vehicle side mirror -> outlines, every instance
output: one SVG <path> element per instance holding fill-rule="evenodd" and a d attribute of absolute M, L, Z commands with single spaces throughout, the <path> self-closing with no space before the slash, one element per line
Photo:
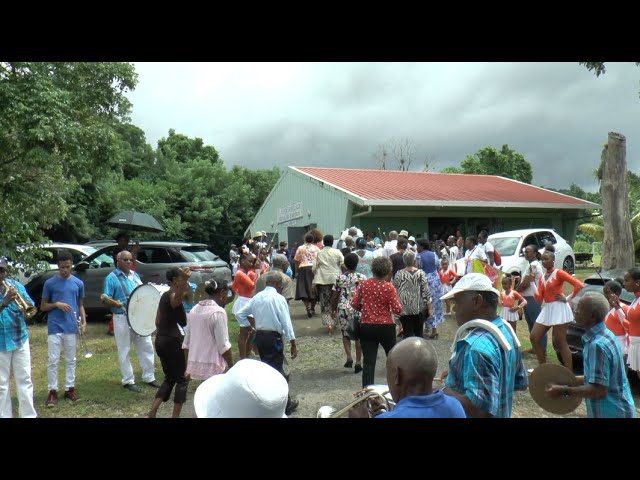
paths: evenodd
<path fill-rule="evenodd" d="M 84 261 L 81 261 L 76 265 L 74 269 L 77 271 L 81 272 L 86 271 L 89 267 L 90 266 L 88 262 Z"/>
<path fill-rule="evenodd" d="M 525 251 L 526 247 L 523 247 L 521 251 L 519 256 L 522 257 L 526 256 L 525 255 Z"/>

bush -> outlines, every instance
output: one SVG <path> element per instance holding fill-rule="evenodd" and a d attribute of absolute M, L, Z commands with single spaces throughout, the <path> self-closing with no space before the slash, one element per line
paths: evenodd
<path fill-rule="evenodd" d="M 592 253 L 592 244 L 589 243 L 585 241 L 579 240 L 577 240 L 574 244 L 573 249 L 575 253 Z"/>

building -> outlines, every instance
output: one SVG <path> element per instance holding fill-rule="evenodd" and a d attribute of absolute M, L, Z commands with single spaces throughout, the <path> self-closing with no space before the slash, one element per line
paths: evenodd
<path fill-rule="evenodd" d="M 415 237 L 444 238 L 459 229 L 464 236 L 475 235 L 484 228 L 490 233 L 526 228 L 553 228 L 571 244 L 575 241 L 578 219 L 587 215 L 587 210 L 601 208 L 597 204 L 510 179 L 496 176 L 334 168 L 288 167 L 270 193 L 246 232 L 267 231 L 274 241 L 287 240 L 291 246 L 295 242 L 301 243 L 305 232 L 314 227 L 336 236 L 353 224 L 367 233 L 376 233 L 383 239 L 390 230 L 406 230 Z"/>

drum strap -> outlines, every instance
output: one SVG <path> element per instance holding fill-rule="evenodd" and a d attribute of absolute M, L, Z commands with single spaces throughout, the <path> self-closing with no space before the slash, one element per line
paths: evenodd
<path fill-rule="evenodd" d="M 131 290 L 127 281 L 125 280 L 124 275 L 116 275 L 120 283 L 123 292 L 125 296 L 126 302 L 128 305 L 128 301 L 131 294 Z M 135 279 L 135 275 L 134 273 L 134 277 Z"/>
<path fill-rule="evenodd" d="M 466 337 L 470 331 L 476 328 L 481 328 L 491 333 L 498 342 L 501 348 L 507 352 L 513 349 L 502 332 L 492 323 L 486 320 L 476 319 L 468 322 L 462 325 L 457 331 L 451 347 L 451 352 L 455 354 L 455 347 L 458 341 L 459 341 Z M 509 325 L 505 323 L 505 325 Z"/>

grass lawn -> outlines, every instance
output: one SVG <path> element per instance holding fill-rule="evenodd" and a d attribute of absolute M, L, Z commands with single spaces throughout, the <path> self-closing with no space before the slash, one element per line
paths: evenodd
<path fill-rule="evenodd" d="M 64 353 L 60 357 L 58 403 L 54 408 L 46 408 L 44 404 L 48 394 L 47 383 L 47 365 L 48 361 L 47 328 L 46 323 L 29 326 L 29 331 L 32 361 L 32 378 L 35 389 L 35 408 L 41 418 L 82 418 L 86 417 L 109 418 L 127 418 L 146 417 L 157 390 L 143 385 L 141 379 L 141 372 L 134 346 L 130 355 L 137 383 L 143 389 L 142 393 L 129 392 L 122 387 L 115 340 L 113 336 L 107 335 L 107 322 L 89 322 L 85 339 L 87 349 L 93 353 L 93 358 L 86 359 L 79 340 L 77 345 L 76 388 L 81 400 L 74 404 L 63 399 L 64 389 Z M 229 316 L 229 331 L 233 352 L 234 362 L 238 357 L 237 344 L 238 326 L 231 312 L 232 305 L 228 305 L 226 309 Z M 17 416 L 18 403 L 13 379 L 11 388 L 14 416 Z M 156 379 L 160 384 L 164 377 L 159 359 L 156 355 Z M 191 381 L 187 397 L 193 400 L 193 394 L 201 381 Z"/>

